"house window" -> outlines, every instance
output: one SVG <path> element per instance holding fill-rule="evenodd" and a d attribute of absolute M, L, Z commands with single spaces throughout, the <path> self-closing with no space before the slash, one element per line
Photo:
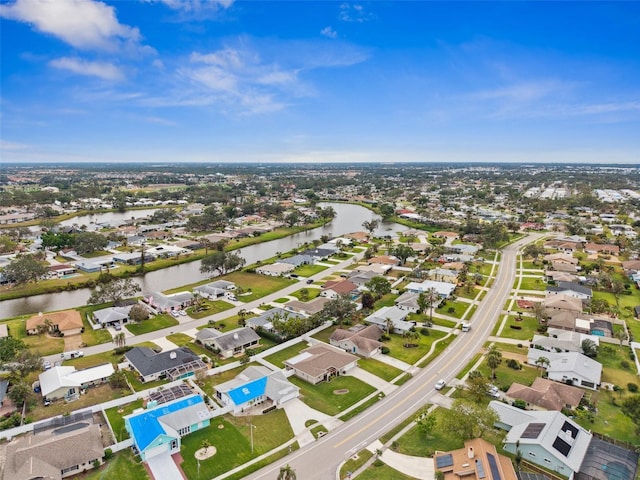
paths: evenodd
<path fill-rule="evenodd" d="M 529 455 L 533 457 L 537 456 L 536 455 L 536 454 L 532 452 L 528 452 Z"/>
<path fill-rule="evenodd" d="M 190 433 L 191 429 L 190 425 L 186 427 L 184 427 L 178 430 L 178 432 L 180 436 L 184 436 Z"/>
<path fill-rule="evenodd" d="M 63 475 L 70 472 L 77 470 L 79 470 L 79 466 L 77 465 L 70 467 L 62 470 L 62 475 Z"/>
<path fill-rule="evenodd" d="M 546 458 L 544 458 L 544 462 L 550 464 L 551 462 L 551 460 Z"/>

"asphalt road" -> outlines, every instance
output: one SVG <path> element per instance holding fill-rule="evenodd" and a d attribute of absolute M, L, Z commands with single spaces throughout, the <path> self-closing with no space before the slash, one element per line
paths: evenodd
<path fill-rule="evenodd" d="M 443 378 L 448 382 L 471 361 L 474 355 L 481 349 L 492 330 L 509 295 L 516 276 L 516 262 L 518 248 L 539 238 L 540 234 L 533 234 L 507 247 L 502 253 L 502 258 L 494 284 L 474 314 L 471 322 L 472 328 L 470 332 L 459 334 L 457 339 L 436 359 L 418 373 L 409 381 L 358 416 L 350 420 L 317 441 L 244 478 L 254 480 L 274 480 L 278 475 L 280 467 L 287 463 L 293 467 L 298 479 L 311 480 L 323 480 L 338 478 L 337 470 L 341 463 L 377 439 L 411 415 L 428 402 L 430 396 L 435 393 L 434 385 L 438 379 Z"/>

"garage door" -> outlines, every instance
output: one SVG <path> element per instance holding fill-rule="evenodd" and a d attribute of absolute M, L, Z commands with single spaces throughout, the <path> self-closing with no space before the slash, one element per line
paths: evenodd
<path fill-rule="evenodd" d="M 164 454 L 168 453 L 169 449 L 169 443 L 165 443 L 167 444 L 160 445 L 151 449 L 147 450 L 145 453 L 145 459 L 147 459 L 151 458 L 160 454 Z"/>

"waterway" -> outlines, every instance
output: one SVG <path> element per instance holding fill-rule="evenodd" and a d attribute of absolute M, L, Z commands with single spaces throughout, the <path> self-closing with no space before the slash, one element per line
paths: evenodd
<path fill-rule="evenodd" d="M 338 203 L 322 203 L 323 207 L 332 206 L 337 214 L 330 223 L 321 227 L 280 239 L 245 247 L 237 251 L 250 264 L 273 257 L 280 252 L 286 252 L 298 247 L 304 243 L 319 239 L 324 235 L 335 237 L 351 232 L 363 230 L 362 223 L 374 219 L 380 220 L 379 228 L 373 233 L 379 235 L 392 235 L 396 232 L 408 229 L 404 225 L 382 221 L 380 217 L 364 207 L 357 205 Z M 0 312 L 2 318 L 41 312 L 61 310 L 85 305 L 91 293 L 90 288 L 27 297 L 0 302 Z M 206 279 L 208 275 L 200 273 L 200 261 L 195 261 L 148 273 L 143 277 L 135 277 L 135 281 L 141 286 L 142 292 L 163 291 Z M 116 212 L 92 215 L 94 224 L 116 220 L 112 217 Z M 124 220 L 132 216 L 124 214 Z M 76 224 L 81 217 L 76 217 Z"/>

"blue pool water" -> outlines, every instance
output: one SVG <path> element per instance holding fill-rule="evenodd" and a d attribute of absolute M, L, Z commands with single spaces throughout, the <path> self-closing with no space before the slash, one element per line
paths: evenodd
<path fill-rule="evenodd" d="M 605 335 L 604 331 L 599 329 L 592 329 L 591 332 L 592 335 L 604 337 Z"/>

